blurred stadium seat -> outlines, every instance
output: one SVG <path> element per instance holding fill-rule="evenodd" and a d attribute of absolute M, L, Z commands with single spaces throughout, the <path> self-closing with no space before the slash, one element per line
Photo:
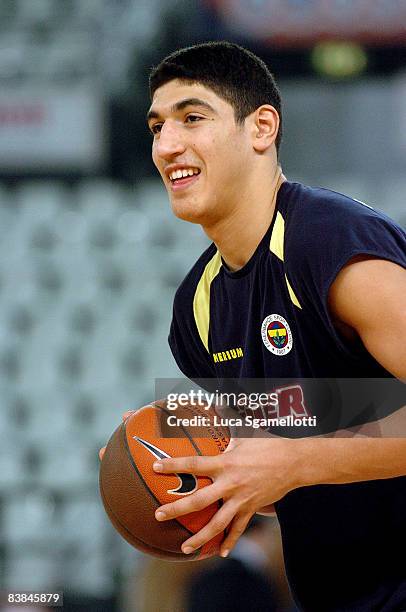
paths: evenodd
<path fill-rule="evenodd" d="M 38 558 L 38 577 L 24 585 L 52 584 L 58 571 L 71 586 L 89 592 L 109 580 L 107 570 L 90 545 L 76 563 L 86 565 L 86 580 L 67 558 L 59 558 L 58 570 L 44 548 L 39 558 L 35 548 L 39 541 L 48 543 L 55 533 L 63 534 L 63 545 L 71 549 L 86 542 L 101 542 L 112 531 L 101 510 L 96 489 L 89 503 L 83 496 L 97 481 L 98 462 L 97 451 L 120 422 L 122 413 L 146 403 L 154 397 L 154 377 L 176 375 L 178 371 L 171 359 L 166 341 L 174 291 L 190 264 L 190 251 L 206 245 L 192 227 L 192 246 L 184 244 L 185 231 L 171 215 L 162 189 L 155 184 L 144 185 L 137 191 L 103 180 L 85 180 L 72 190 L 55 181 L 29 181 L 12 190 L 0 188 L 0 219 L 4 239 L 0 245 L 3 255 L 0 273 L 0 376 L 3 389 L 3 409 L 1 413 L 0 493 L 11 492 L 4 510 L 3 539 L 9 550 L 6 575 L 9 585 L 17 584 Z M 51 521 L 49 499 L 55 494 L 72 500 L 56 509 L 57 521 Z M 28 548 L 24 557 L 16 552 L 23 541 Z M 23 493 L 27 484 L 36 487 L 36 493 Z"/>

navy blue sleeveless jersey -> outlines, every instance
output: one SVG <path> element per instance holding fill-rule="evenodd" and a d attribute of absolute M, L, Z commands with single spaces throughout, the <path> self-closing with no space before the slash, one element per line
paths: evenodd
<path fill-rule="evenodd" d="M 367 255 L 388 260 L 406 268 L 406 236 L 404 231 L 388 217 L 355 200 L 325 189 L 315 189 L 286 181 L 279 187 L 274 214 L 268 230 L 248 263 L 237 272 L 229 272 L 213 243 L 199 258 L 176 293 L 169 343 L 177 364 L 185 375 L 193 380 L 205 378 L 213 380 L 259 378 L 384 378 L 392 376 L 366 351 L 362 344 L 346 341 L 335 328 L 328 307 L 328 293 L 331 285 L 344 265 L 357 255 Z M 406 477 L 342 485 L 324 485 L 304 487 L 291 492 L 275 505 L 281 527 L 287 573 L 294 597 L 301 609 L 311 612 L 349 611 L 388 612 L 406 610 L 406 567 L 403 561 L 406 542 Z"/>

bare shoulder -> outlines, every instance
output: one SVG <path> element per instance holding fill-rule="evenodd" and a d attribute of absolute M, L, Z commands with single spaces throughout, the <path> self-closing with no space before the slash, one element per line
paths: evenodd
<path fill-rule="evenodd" d="M 329 307 L 334 316 L 347 323 L 354 324 L 370 317 L 371 312 L 378 311 L 383 307 L 390 310 L 405 309 L 406 269 L 396 263 L 371 256 L 360 255 L 351 259 L 341 270 L 332 284 L 329 293 Z"/>
<path fill-rule="evenodd" d="M 350 329 L 355 331 L 360 337 L 367 349 L 384 367 L 397 376 L 404 377 L 403 368 L 397 364 L 406 344 L 406 269 L 393 262 L 368 256 L 357 256 L 349 261 L 339 273 L 330 288 L 328 299 L 329 308 L 334 320 Z"/>

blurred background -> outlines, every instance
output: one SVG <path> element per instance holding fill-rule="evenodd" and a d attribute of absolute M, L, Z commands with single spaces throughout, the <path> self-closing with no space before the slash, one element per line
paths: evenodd
<path fill-rule="evenodd" d="M 3 589 L 64 590 L 66 610 L 114 611 L 195 610 L 188 594 L 194 579 L 205 581 L 193 564 L 162 565 L 134 551 L 116 534 L 105 516 L 98 494 L 98 450 L 117 426 L 124 411 L 147 403 L 154 396 L 154 378 L 179 375 L 166 343 L 174 290 L 208 242 L 200 229 L 172 218 L 165 193 L 150 160 L 151 139 L 145 126 L 148 69 L 178 47 L 209 40 L 228 39 L 246 46 L 263 57 L 278 80 L 284 101 L 284 139 L 280 157 L 287 178 L 339 190 L 384 211 L 403 224 L 406 219 L 406 5 L 398 0 L 0 0 L 0 576 Z M 293 610 L 284 581 L 278 527 L 272 519 L 266 519 L 270 549 L 260 551 L 261 538 L 248 535 L 237 557 L 249 566 L 265 568 L 273 589 L 269 610 Z M 207 571 L 218 570 L 208 561 Z"/>

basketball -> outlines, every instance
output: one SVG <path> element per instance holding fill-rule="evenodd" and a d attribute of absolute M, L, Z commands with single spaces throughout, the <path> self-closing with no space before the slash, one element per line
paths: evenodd
<path fill-rule="evenodd" d="M 221 500 L 202 510 L 162 522 L 155 520 L 155 511 L 161 505 L 172 502 L 212 483 L 211 479 L 190 474 L 156 474 L 152 466 L 157 459 L 167 457 L 182 457 L 194 455 L 216 455 L 225 451 L 230 439 L 228 430 L 213 425 L 214 410 L 194 405 L 180 406 L 174 411 L 169 411 L 165 400 L 160 400 L 140 409 L 128 417 L 113 433 L 107 445 L 100 467 L 100 491 L 105 510 L 114 527 L 128 543 L 145 553 L 171 561 L 199 560 L 217 554 L 225 533 L 221 533 L 190 555 L 185 555 L 181 550 L 182 543 L 206 525 L 221 505 Z"/>

